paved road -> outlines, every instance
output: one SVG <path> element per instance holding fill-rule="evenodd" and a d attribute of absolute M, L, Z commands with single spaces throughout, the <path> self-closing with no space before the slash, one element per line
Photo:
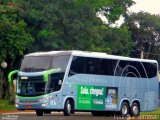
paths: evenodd
<path fill-rule="evenodd" d="M 17 113 L 1 114 L 0 116 L 0 120 L 117 120 L 113 118 L 115 117 L 105 117 L 107 116 L 98 117 L 92 116 L 91 113 L 80 113 L 80 112 L 73 114 L 75 115 L 67 116 L 63 116 L 63 114 L 61 111 L 60 113 L 56 112 L 52 112 L 52 114 L 46 114 L 43 116 L 36 116 L 36 113 L 32 112 L 28 113 L 30 112 L 24 113 L 26 112 L 20 112 L 22 113 Z M 116 119 L 118 120 L 118 118 Z"/>

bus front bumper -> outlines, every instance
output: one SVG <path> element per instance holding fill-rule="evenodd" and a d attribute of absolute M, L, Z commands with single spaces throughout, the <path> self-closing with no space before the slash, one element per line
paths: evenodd
<path fill-rule="evenodd" d="M 19 103 L 17 101 L 15 105 L 18 110 L 30 110 L 43 109 L 50 109 L 48 106 L 48 104 L 43 102 L 35 103 Z"/>

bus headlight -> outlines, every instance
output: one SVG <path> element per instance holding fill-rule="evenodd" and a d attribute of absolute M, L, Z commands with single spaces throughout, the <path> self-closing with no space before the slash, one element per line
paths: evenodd
<path fill-rule="evenodd" d="M 49 99 L 49 97 L 46 97 L 39 100 L 39 102 L 41 102 L 45 101 Z"/>
<path fill-rule="evenodd" d="M 15 105 L 18 109 L 18 104 L 16 104 Z"/>

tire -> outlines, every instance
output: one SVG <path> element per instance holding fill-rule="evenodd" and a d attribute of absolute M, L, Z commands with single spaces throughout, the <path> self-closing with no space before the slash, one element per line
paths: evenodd
<path fill-rule="evenodd" d="M 70 115 L 72 110 L 70 109 L 72 109 L 72 105 L 70 101 L 71 100 L 66 100 L 63 112 L 64 116 L 69 116 Z"/>
<path fill-rule="evenodd" d="M 112 111 L 106 111 L 105 114 L 105 116 L 109 117 L 107 116 L 112 116 L 116 113 Z"/>
<path fill-rule="evenodd" d="M 131 116 L 132 116 L 136 117 L 140 115 L 140 108 L 138 103 L 134 102 L 135 103 L 132 103 L 130 111 Z"/>
<path fill-rule="evenodd" d="M 37 117 L 38 116 L 43 116 L 43 111 L 41 110 L 36 110 Z"/>
<path fill-rule="evenodd" d="M 44 114 L 51 114 L 51 111 L 50 110 L 46 110 L 45 109 Z"/>
<path fill-rule="evenodd" d="M 127 116 L 129 113 L 129 106 L 127 102 L 123 102 L 121 106 L 120 115 L 125 116 Z"/>
<path fill-rule="evenodd" d="M 102 112 L 98 111 L 93 111 L 90 113 L 94 116 L 104 116 L 105 114 L 105 113 L 101 111 Z"/>

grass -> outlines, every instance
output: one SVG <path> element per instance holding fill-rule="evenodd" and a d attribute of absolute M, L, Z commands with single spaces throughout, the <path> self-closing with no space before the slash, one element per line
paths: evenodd
<path fill-rule="evenodd" d="M 156 111 L 146 112 L 141 112 L 141 115 L 160 115 L 160 107 L 158 107 Z"/>
<path fill-rule="evenodd" d="M 0 110 L 16 110 L 16 109 L 15 105 L 10 105 L 8 100 L 1 100 L 0 98 Z"/>
<path fill-rule="evenodd" d="M 146 112 L 141 112 L 141 117 L 142 115 L 141 119 L 143 119 L 145 118 L 142 116 L 146 116 L 145 119 L 149 120 L 160 120 L 160 107 L 158 107 L 156 111 Z M 147 118 L 148 115 L 148 119 Z"/>

